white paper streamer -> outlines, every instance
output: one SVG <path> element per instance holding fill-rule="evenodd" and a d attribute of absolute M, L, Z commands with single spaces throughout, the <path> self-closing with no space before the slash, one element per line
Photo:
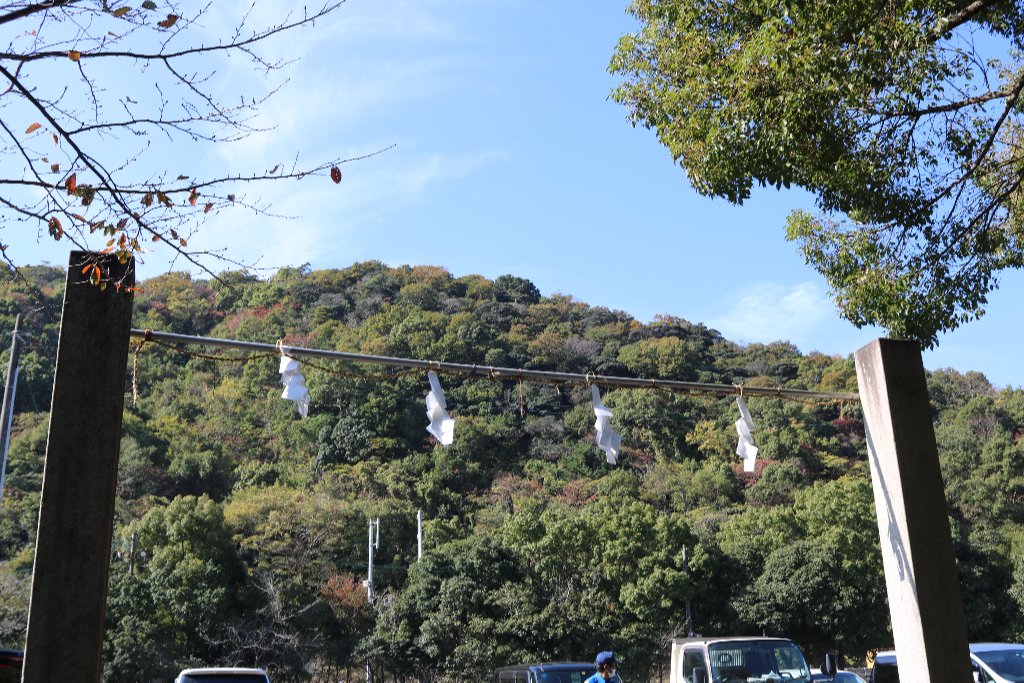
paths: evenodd
<path fill-rule="evenodd" d="M 736 453 L 743 459 L 745 472 L 754 472 L 758 450 L 754 443 L 752 433 L 755 427 L 750 413 L 743 398 L 738 396 L 737 401 L 741 416 L 735 424 L 739 437 Z"/>
<path fill-rule="evenodd" d="M 591 385 L 594 412 L 597 418 L 595 424 L 597 445 L 606 455 L 606 459 L 609 464 L 615 465 L 620 451 L 621 435 L 613 430 L 610 425 L 610 420 L 613 412 L 602 404 L 598 387 L 595 385 Z"/>
<path fill-rule="evenodd" d="M 307 417 L 310 398 L 303 376 L 300 371 L 301 365 L 299 361 L 286 355 L 282 354 L 279 369 L 284 390 L 281 395 L 282 398 L 296 402 L 296 409 L 302 417 Z"/>
<path fill-rule="evenodd" d="M 428 371 L 428 379 L 432 390 L 426 396 L 427 409 L 426 414 L 431 423 L 425 429 L 431 434 L 444 446 L 449 446 L 453 442 L 454 420 L 447 414 L 445 398 L 437 376 L 434 371 Z"/>

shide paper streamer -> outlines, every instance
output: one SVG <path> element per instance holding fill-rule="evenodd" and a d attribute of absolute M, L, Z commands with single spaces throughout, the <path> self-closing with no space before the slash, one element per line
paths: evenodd
<path fill-rule="evenodd" d="M 736 453 L 743 459 L 745 472 L 754 472 L 758 449 L 755 445 L 752 433 L 756 427 L 744 400 L 742 396 L 737 398 L 737 402 L 741 415 L 735 424 L 739 437 Z"/>
<path fill-rule="evenodd" d="M 621 435 L 613 430 L 610 425 L 610 420 L 613 412 L 602 404 L 598 387 L 591 384 L 594 411 L 597 418 L 595 424 L 597 445 L 606 455 L 606 459 L 609 464 L 616 465 L 620 450 Z"/>
<path fill-rule="evenodd" d="M 455 421 L 447 414 L 445 398 L 437 374 L 433 371 L 428 371 L 428 377 L 431 389 L 426 398 L 427 409 L 426 414 L 431 423 L 425 429 L 431 434 L 444 446 L 449 446 L 453 441 L 454 425 Z"/>

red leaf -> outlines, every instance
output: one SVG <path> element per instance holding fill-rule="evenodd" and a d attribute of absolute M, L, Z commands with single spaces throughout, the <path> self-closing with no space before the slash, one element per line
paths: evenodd
<path fill-rule="evenodd" d="M 33 122 L 26 130 L 25 133 L 30 134 L 41 128 L 41 124 L 37 122 Z"/>
<path fill-rule="evenodd" d="M 49 234 L 56 240 L 60 240 L 63 235 L 63 230 L 60 221 L 55 217 L 51 217 L 48 222 Z"/>
<path fill-rule="evenodd" d="M 192 187 L 189 197 L 189 201 L 190 205 L 195 206 L 199 195 L 197 189 Z"/>
<path fill-rule="evenodd" d="M 213 206 L 213 204 L 211 203 L 207 203 L 204 208 L 204 214 L 208 213 L 212 210 Z"/>
<path fill-rule="evenodd" d="M 330 177 L 336 184 L 341 182 L 342 178 L 342 174 L 340 170 L 336 165 L 330 169 Z"/>
<path fill-rule="evenodd" d="M 77 173 L 72 173 L 68 178 L 66 182 L 66 189 L 68 194 L 74 194 L 77 187 Z"/>
<path fill-rule="evenodd" d="M 176 22 L 178 20 L 178 16 L 173 14 L 168 14 L 166 19 L 157 23 L 158 26 L 162 28 L 169 28 L 173 26 Z"/>
<path fill-rule="evenodd" d="M 68 52 L 68 56 L 70 60 L 74 62 L 78 62 L 81 58 L 81 54 L 78 50 L 73 50 Z"/>

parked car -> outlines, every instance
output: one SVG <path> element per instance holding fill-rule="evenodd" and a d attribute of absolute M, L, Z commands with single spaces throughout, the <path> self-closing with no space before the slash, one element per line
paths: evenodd
<path fill-rule="evenodd" d="M 241 683 L 271 683 L 266 670 L 255 668 L 223 667 L 210 667 L 208 668 L 192 668 L 181 671 L 174 683 L 214 683 L 218 682 Z"/>
<path fill-rule="evenodd" d="M 595 673 L 596 669 L 593 662 L 553 662 L 549 663 L 532 663 L 503 667 L 494 671 L 492 675 L 492 683 L 581 683 Z"/>
<path fill-rule="evenodd" d="M 22 676 L 22 671 L 24 658 L 22 650 L 0 649 L 0 683 L 20 683 Z"/>
<path fill-rule="evenodd" d="M 976 683 L 1015 683 L 1024 682 L 1024 645 L 1009 643 L 975 643 L 969 645 L 971 663 Z M 899 679 L 897 660 L 895 651 L 878 652 L 871 674 L 871 683 L 898 683 Z"/>
<path fill-rule="evenodd" d="M 814 683 L 827 683 L 830 681 L 833 683 L 867 683 L 862 677 L 852 671 L 838 670 L 834 677 L 829 677 L 827 673 L 822 672 L 816 673 L 812 672 L 811 679 Z"/>

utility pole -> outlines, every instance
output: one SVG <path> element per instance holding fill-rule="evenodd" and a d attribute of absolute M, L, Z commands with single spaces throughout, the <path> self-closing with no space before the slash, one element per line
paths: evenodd
<path fill-rule="evenodd" d="M 693 637 L 694 635 L 691 610 L 691 601 L 689 595 L 685 602 L 685 612 L 687 628 L 687 637 Z M 690 578 L 690 574 L 688 562 L 688 548 L 684 544 L 682 552 L 683 569 L 688 579 Z"/>
<path fill-rule="evenodd" d="M 417 561 L 422 560 L 423 548 L 423 541 L 422 518 L 422 508 L 417 513 Z"/>
<path fill-rule="evenodd" d="M 20 314 L 16 316 L 12 338 L 9 363 L 2 407 L 0 411 L 0 448 L 2 448 L 2 455 L 0 455 L 0 501 L 2 501 L 7 458 L 9 446 L 15 395 L 18 374 Z"/>
<path fill-rule="evenodd" d="M 368 604 L 372 606 L 374 601 L 375 594 L 374 589 L 373 571 L 374 563 L 374 553 L 375 549 L 379 548 L 379 534 L 380 520 L 378 516 L 375 520 L 370 518 L 368 528 L 368 566 L 367 579 L 365 583 L 367 588 Z M 372 671 L 370 659 L 366 659 L 366 683 L 372 683 Z"/>

